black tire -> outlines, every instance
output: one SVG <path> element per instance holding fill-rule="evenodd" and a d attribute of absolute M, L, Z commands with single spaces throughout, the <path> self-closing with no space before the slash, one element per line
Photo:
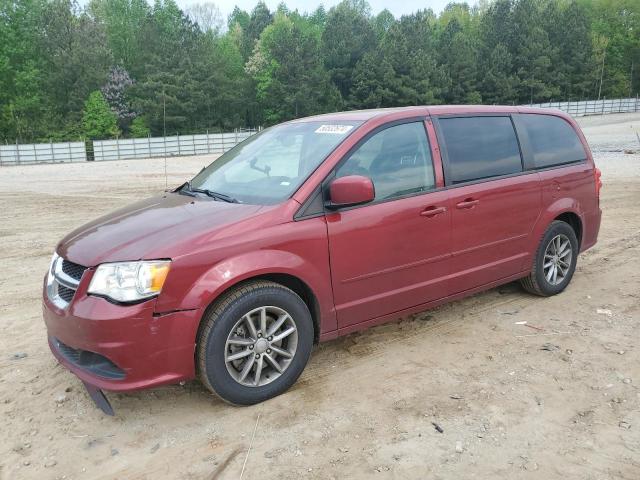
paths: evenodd
<path fill-rule="evenodd" d="M 277 283 L 268 281 L 252 281 L 232 289 L 215 302 L 204 316 L 197 346 L 197 359 L 200 379 L 207 388 L 224 400 L 234 405 L 252 405 L 274 397 L 284 392 L 294 384 L 306 366 L 313 346 L 314 332 L 312 317 L 306 304 L 295 292 Z M 227 340 L 238 321 L 249 312 L 264 306 L 271 306 L 281 308 L 287 312 L 297 328 L 297 347 L 293 356 L 285 370 L 276 378 L 265 385 L 255 386 L 247 386 L 240 383 L 233 377 L 227 367 L 225 354 L 227 347 Z"/>
<path fill-rule="evenodd" d="M 529 276 L 519 280 L 526 291 L 544 297 L 555 295 L 563 291 L 570 282 L 575 271 L 579 249 L 578 241 L 575 233 L 572 227 L 564 221 L 554 221 L 550 225 L 543 236 L 534 257 L 532 268 Z M 547 279 L 544 272 L 544 267 L 545 253 L 552 240 L 561 234 L 568 239 L 571 245 L 571 261 L 567 271 L 560 283 L 554 284 Z"/>

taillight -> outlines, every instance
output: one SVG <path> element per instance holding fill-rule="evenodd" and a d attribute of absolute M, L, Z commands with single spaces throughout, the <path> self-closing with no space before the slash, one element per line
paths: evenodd
<path fill-rule="evenodd" d="M 602 176 L 600 169 L 596 168 L 595 168 L 594 172 L 596 189 L 596 194 L 599 199 L 600 191 L 601 189 L 603 184 L 601 178 L 601 174 Z"/>

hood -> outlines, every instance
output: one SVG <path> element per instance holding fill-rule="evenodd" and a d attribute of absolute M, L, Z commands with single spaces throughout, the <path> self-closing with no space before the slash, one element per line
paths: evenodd
<path fill-rule="evenodd" d="M 257 214 L 264 206 L 236 204 L 166 192 L 163 196 L 154 197 L 135 203 L 86 224 L 67 235 L 59 244 L 57 248 L 58 254 L 71 261 L 91 268 L 103 262 L 130 261 L 145 259 L 174 258 L 184 253 L 184 244 L 193 238 L 213 234 L 221 229 L 238 223 Z"/>

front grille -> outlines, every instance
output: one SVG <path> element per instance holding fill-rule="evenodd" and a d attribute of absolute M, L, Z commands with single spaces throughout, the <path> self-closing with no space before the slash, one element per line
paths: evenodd
<path fill-rule="evenodd" d="M 77 281 L 81 281 L 80 280 L 83 274 L 86 269 L 86 267 L 77 264 L 67 260 L 62 260 L 62 270 L 63 272 Z"/>
<path fill-rule="evenodd" d="M 76 291 L 63 285 L 58 285 L 58 296 L 68 303 L 71 301 Z"/>
<path fill-rule="evenodd" d="M 104 378 L 117 380 L 125 378 L 125 372 L 107 358 L 99 354 L 90 351 L 73 348 L 65 344 L 56 338 L 52 338 L 54 346 L 61 355 L 72 364 L 81 368 L 93 374 Z"/>
<path fill-rule="evenodd" d="M 72 300 L 79 285 L 84 272 L 88 268 L 67 260 L 57 256 L 52 265 L 52 269 L 48 277 L 47 286 L 48 296 L 53 303 L 60 308 L 66 308 Z"/>

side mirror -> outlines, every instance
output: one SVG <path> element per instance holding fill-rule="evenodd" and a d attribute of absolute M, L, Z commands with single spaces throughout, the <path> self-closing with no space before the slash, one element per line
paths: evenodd
<path fill-rule="evenodd" d="M 370 202 L 374 199 L 375 195 L 374 186 L 370 178 L 363 176 L 355 175 L 351 175 L 334 179 L 331 183 L 329 189 L 330 202 L 326 205 L 329 209 L 336 209 L 342 207 L 354 206 Z"/>

